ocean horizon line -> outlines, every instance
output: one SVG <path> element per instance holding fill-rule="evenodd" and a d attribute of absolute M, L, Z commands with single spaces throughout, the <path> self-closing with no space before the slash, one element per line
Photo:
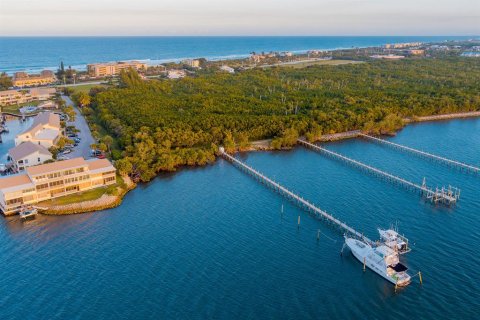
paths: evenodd
<path fill-rule="evenodd" d="M 380 38 L 387 37 L 391 38 L 414 37 L 480 37 L 480 34 L 454 34 L 416 35 L 407 34 L 403 35 L 351 35 L 348 34 L 344 35 L 0 35 L 0 38 L 319 38 L 323 37 L 327 38 L 329 37 L 333 38 L 340 37 L 350 38 L 351 37 L 360 38 L 364 37 L 369 38 L 375 37 Z"/>

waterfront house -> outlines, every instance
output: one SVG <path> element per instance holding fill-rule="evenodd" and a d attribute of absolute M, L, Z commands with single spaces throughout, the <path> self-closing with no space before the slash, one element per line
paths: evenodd
<path fill-rule="evenodd" d="M 116 170 L 108 159 L 100 159 L 86 160 L 82 158 L 75 158 L 69 160 L 61 161 L 35 166 L 27 167 L 24 172 L 10 176 L 0 177 L 0 209 L 4 215 L 14 214 L 20 210 L 23 206 L 35 204 L 39 202 L 88 190 L 109 185 L 116 183 Z"/>
<path fill-rule="evenodd" d="M 17 146 L 24 142 L 29 141 L 36 144 L 41 145 L 47 149 L 56 144 L 61 136 L 61 131 L 60 118 L 57 114 L 50 112 L 43 112 L 38 114 L 35 118 L 31 127 L 22 133 L 18 134 L 15 139 L 15 145 Z"/>
<path fill-rule="evenodd" d="M 30 141 L 26 141 L 10 149 L 8 153 L 13 168 L 16 172 L 23 171 L 26 167 L 31 166 L 42 164 L 46 161 L 52 159 L 52 155 L 46 148 L 41 145 L 36 144 Z"/>
<path fill-rule="evenodd" d="M 25 87 L 43 85 L 47 85 L 52 83 L 56 81 L 56 78 L 53 72 L 49 70 L 44 70 L 37 74 L 28 74 L 25 72 L 19 72 L 15 73 L 14 77 L 12 82 L 14 87 Z"/>
<path fill-rule="evenodd" d="M 143 70 L 147 70 L 147 64 L 137 61 L 121 61 L 119 62 L 103 63 L 87 64 L 87 71 L 90 77 L 102 77 L 119 75 L 122 70 L 126 70 L 131 68 L 137 71 Z"/>

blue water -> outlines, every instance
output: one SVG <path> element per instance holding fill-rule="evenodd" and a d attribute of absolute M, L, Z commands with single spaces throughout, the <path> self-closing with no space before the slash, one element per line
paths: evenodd
<path fill-rule="evenodd" d="M 98 213 L 61 217 L 45 217 L 23 224 L 14 217 L 0 219 L 0 263 L 2 270 L 0 281 L 0 319 L 120 319 L 254 319 L 477 319 L 480 308 L 480 294 L 478 288 L 480 257 L 477 250 L 480 246 L 480 177 L 454 170 L 443 165 L 360 139 L 326 144 L 327 147 L 419 183 L 424 176 L 431 185 L 451 184 L 462 188 L 462 197 L 455 208 L 436 207 L 422 201 L 419 195 L 301 147 L 289 152 L 259 152 L 240 155 L 242 159 L 371 237 L 376 238 L 376 227 L 385 227 L 396 221 L 413 245 L 413 251 L 404 258 L 412 273 L 422 270 L 424 284 L 420 287 L 417 277 L 410 286 L 395 293 L 393 286 L 371 271 L 363 272 L 362 265 L 347 252 L 341 257 L 342 237 L 338 231 L 312 218 L 222 159 L 207 167 L 182 170 L 174 174 L 165 174 L 129 193 L 120 207 Z M 410 125 L 391 140 L 480 166 L 480 118 Z M 321 232 L 320 242 L 315 241 L 318 228 Z M 282 202 L 286 207 L 282 218 L 280 211 Z M 297 230 L 297 217 L 301 215 L 301 226 Z"/>
<path fill-rule="evenodd" d="M 15 144 L 14 140 L 16 135 L 28 129 L 31 125 L 33 121 L 33 117 L 27 117 L 24 122 L 19 119 L 11 120 L 7 121 L 7 126 L 10 132 L 6 133 L 6 132 L 1 134 L 2 138 L 2 143 L 0 143 L 0 163 L 7 163 L 7 154 L 9 149 L 14 148 Z"/>
<path fill-rule="evenodd" d="M 436 36 L 402 36 L 390 37 L 386 36 L 342 37 L 337 36 L 327 37 L 320 37 L 0 37 L 0 71 L 4 71 L 10 74 L 17 71 L 23 71 L 36 72 L 45 68 L 54 70 L 58 68 L 62 60 L 67 65 L 79 70 L 84 70 L 87 63 L 102 62 L 135 59 L 144 60 L 152 64 L 189 58 L 228 59 L 248 56 L 251 51 L 303 51 L 311 49 L 328 49 L 377 46 L 389 43 L 418 41 L 427 42 L 460 39 L 468 39 L 472 37 Z"/>

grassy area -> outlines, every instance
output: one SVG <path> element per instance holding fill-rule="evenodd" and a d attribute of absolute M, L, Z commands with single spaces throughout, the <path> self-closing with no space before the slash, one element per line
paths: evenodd
<path fill-rule="evenodd" d="M 45 206 L 61 205 L 65 205 L 98 199 L 105 194 L 112 195 L 118 195 L 119 189 L 126 189 L 127 187 L 122 175 L 116 174 L 117 183 L 112 185 L 89 190 L 80 193 L 68 195 L 53 199 L 41 202 L 38 204 L 40 207 Z"/>
<path fill-rule="evenodd" d="M 319 65 L 333 65 L 331 66 L 339 65 L 352 64 L 363 63 L 362 61 L 346 60 L 315 60 L 307 61 L 309 60 L 304 60 L 302 61 L 297 61 L 289 63 L 285 63 L 274 65 L 272 66 L 286 67 L 298 69 L 305 68 L 310 66 Z"/>
<path fill-rule="evenodd" d="M 84 84 L 86 85 L 82 85 L 69 87 L 69 89 L 71 89 L 75 92 L 82 92 L 89 93 L 90 89 L 94 87 L 109 87 L 108 85 L 102 84 Z"/>
<path fill-rule="evenodd" d="M 103 188 L 98 188 L 86 191 L 80 193 L 74 194 L 69 195 L 41 202 L 37 205 L 40 206 L 65 205 L 75 203 L 86 201 L 95 200 L 99 198 L 107 192 L 108 187 L 101 187 Z"/>

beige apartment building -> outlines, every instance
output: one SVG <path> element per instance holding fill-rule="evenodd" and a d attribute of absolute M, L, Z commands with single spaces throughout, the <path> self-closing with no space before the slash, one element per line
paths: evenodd
<path fill-rule="evenodd" d="M 26 103 L 34 101 L 44 101 L 53 98 L 56 92 L 56 88 L 31 88 L 33 89 L 21 90 L 8 90 L 0 91 L 0 106 L 4 106 L 9 105 Z"/>
<path fill-rule="evenodd" d="M 49 70 L 44 70 L 39 74 L 28 74 L 25 72 L 19 72 L 15 73 L 14 77 L 12 82 L 14 87 L 27 87 L 32 86 L 47 85 L 52 83 L 56 81 L 56 78 L 53 72 Z"/>
<path fill-rule="evenodd" d="M 192 68 L 199 68 L 200 66 L 200 60 L 194 59 L 189 59 L 181 61 L 181 63 L 188 66 Z"/>
<path fill-rule="evenodd" d="M 132 68 L 138 71 L 147 69 L 147 64 L 137 61 L 124 61 L 122 62 L 103 63 L 89 64 L 87 65 L 87 69 L 89 76 L 93 77 L 97 77 L 114 76 L 120 74 L 121 71 L 127 69 Z"/>
<path fill-rule="evenodd" d="M 0 177 L 0 209 L 4 215 L 14 214 L 22 209 L 23 206 L 35 204 L 39 202 L 92 189 L 109 185 L 116 183 L 116 170 L 108 159 L 100 159 L 86 160 L 82 158 L 75 158 L 68 160 L 55 162 L 26 168 L 24 172 L 19 174 L 4 177 Z"/>

